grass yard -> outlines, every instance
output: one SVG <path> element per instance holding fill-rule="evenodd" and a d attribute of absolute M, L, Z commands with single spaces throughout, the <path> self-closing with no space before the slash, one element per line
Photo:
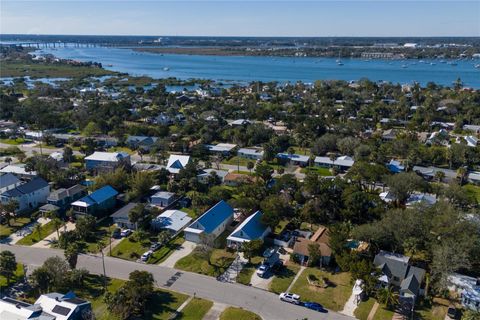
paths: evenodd
<path fill-rule="evenodd" d="M 186 271 L 194 272 L 210 276 L 218 276 L 225 272 L 225 271 L 230 265 L 233 262 L 235 255 L 222 249 L 213 249 L 211 252 L 209 257 L 198 248 L 193 251 L 193 252 L 179 260 L 177 262 L 174 267 Z"/>
<path fill-rule="evenodd" d="M 18 145 L 22 144 L 26 142 L 26 140 L 22 138 L 17 138 L 15 139 L 0 139 L 0 143 L 12 145 Z"/>
<path fill-rule="evenodd" d="M 254 313 L 240 308 L 233 307 L 229 307 L 224 310 L 220 316 L 220 320 L 233 320 L 231 319 L 240 320 L 261 320 L 261 317 Z"/>
<path fill-rule="evenodd" d="M 372 298 L 370 298 L 366 301 L 362 301 L 355 310 L 354 313 L 355 317 L 360 320 L 367 320 L 369 314 L 376 300 Z"/>
<path fill-rule="evenodd" d="M 275 275 L 270 284 L 270 291 L 278 294 L 286 291 L 293 280 L 295 276 L 299 271 L 301 267 L 291 264 L 293 265 L 286 265 L 277 273 Z"/>
<path fill-rule="evenodd" d="M 17 263 L 17 267 L 13 277 L 10 280 L 10 284 L 13 284 L 24 277 L 24 273 L 23 264 Z M 0 275 L 0 292 L 4 290 L 4 288 L 8 287 L 7 280 L 3 275 Z"/>
<path fill-rule="evenodd" d="M 188 216 L 192 218 L 193 219 L 197 218 L 197 214 L 195 212 L 192 208 L 186 208 L 184 207 L 180 209 L 179 210 L 184 212 L 188 214 Z"/>
<path fill-rule="evenodd" d="M 283 231 L 290 221 L 288 220 L 281 220 L 275 228 L 274 233 L 278 235 L 279 234 Z"/>
<path fill-rule="evenodd" d="M 394 311 L 385 308 L 384 305 L 380 304 L 373 318 L 373 320 L 391 320 L 394 314 Z"/>
<path fill-rule="evenodd" d="M 345 272 L 334 274 L 313 268 L 306 268 L 293 286 L 291 292 L 298 294 L 304 299 L 319 303 L 328 309 L 335 311 L 342 310 L 351 293 L 352 288 L 350 282 L 351 278 L 350 273 Z M 327 288 L 318 288 L 309 284 L 307 278 L 309 275 L 313 275 L 318 278 L 327 278 L 330 284 Z"/>
<path fill-rule="evenodd" d="M 128 260 L 135 261 L 140 258 L 142 254 L 149 250 L 149 248 L 152 243 L 151 239 L 146 239 L 140 242 L 134 241 L 134 237 L 131 236 L 127 238 L 124 238 L 116 247 L 112 249 L 112 256 Z M 173 251 L 178 249 L 184 241 L 184 237 L 176 237 L 156 251 L 154 253 L 146 263 L 153 264 L 157 264 L 167 259 Z"/>
<path fill-rule="evenodd" d="M 233 157 L 227 160 L 224 160 L 220 163 L 225 164 L 238 166 L 237 165 L 244 167 L 246 167 L 248 163 L 248 162 L 252 162 L 254 165 L 256 160 L 247 159 L 242 157 L 236 156 Z"/>
<path fill-rule="evenodd" d="M 472 184 L 468 184 L 462 187 L 464 188 L 464 189 L 467 193 L 472 199 L 476 199 L 477 203 L 480 203 L 480 186 L 477 186 Z"/>
<path fill-rule="evenodd" d="M 202 320 L 205 315 L 206 315 L 213 305 L 213 302 L 211 301 L 199 298 L 193 298 L 181 312 L 179 316 L 175 319 L 188 320 Z"/>
<path fill-rule="evenodd" d="M 263 257 L 257 256 L 256 257 L 252 257 L 250 263 L 247 263 L 240 272 L 236 279 L 236 282 L 239 283 L 246 285 L 249 285 L 251 280 L 252 276 L 256 270 L 256 268 L 260 265 L 263 260 Z"/>
<path fill-rule="evenodd" d="M 101 276 L 89 275 L 87 278 L 83 287 L 74 292 L 81 298 L 89 300 L 92 304 L 92 309 L 97 320 L 121 319 L 120 318 L 110 313 L 104 301 L 103 290 L 103 282 Z M 143 317 L 142 319 L 169 319 L 171 315 L 183 302 L 187 300 L 188 296 L 183 294 L 165 290 L 157 290 L 152 300 L 148 305 L 150 309 Z M 125 281 L 117 279 L 109 279 L 107 288 L 110 292 L 114 292 L 120 288 L 125 282 Z"/>
<path fill-rule="evenodd" d="M 113 222 L 111 218 L 108 217 L 101 220 L 97 223 L 97 229 L 95 232 L 95 236 L 88 242 L 83 242 L 84 246 L 84 251 L 92 253 L 99 253 L 99 246 L 104 247 L 108 245 L 110 240 L 111 233 L 113 232 L 114 228 L 112 225 Z"/>
<path fill-rule="evenodd" d="M 0 227 L 0 240 L 6 238 L 12 234 L 19 230 L 31 222 L 31 219 L 26 217 L 19 217 L 15 220 L 11 219 L 10 221 L 11 223 L 11 227 L 6 224 L 1 224 Z"/>
<path fill-rule="evenodd" d="M 302 173 L 315 172 L 319 174 L 321 176 L 332 176 L 332 174 L 328 168 L 318 167 L 305 167 L 307 168 L 302 168 L 301 171 Z"/>
<path fill-rule="evenodd" d="M 431 320 L 441 320 L 445 319 L 445 316 L 447 312 L 450 301 L 446 299 L 440 298 L 434 298 L 431 305 L 424 302 L 419 304 L 416 308 L 415 313 L 416 318 L 420 319 Z"/>
<path fill-rule="evenodd" d="M 127 147 L 121 147 L 115 146 L 117 147 L 112 147 L 107 150 L 109 152 L 125 152 L 131 155 L 135 153 L 136 152 Z"/>
<path fill-rule="evenodd" d="M 18 241 L 17 244 L 20 245 L 30 246 L 40 241 L 51 234 L 56 231 L 55 225 L 55 221 L 49 221 L 49 222 L 41 226 L 39 234 L 35 228 L 34 228 L 32 233 L 26 236 Z M 60 225 L 59 230 L 63 227 L 61 226 Z"/>

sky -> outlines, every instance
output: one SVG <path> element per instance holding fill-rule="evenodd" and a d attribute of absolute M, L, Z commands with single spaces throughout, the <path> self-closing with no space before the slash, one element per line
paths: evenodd
<path fill-rule="evenodd" d="M 155 0 L 145 1 L 111 0 L 83 1 L 65 0 L 61 1 L 47 0 L 26 1 L 20 0 L 0 0 L 0 33 L 7 34 L 137 35 L 198 36 L 480 36 L 480 0 L 461 1 L 433 0 L 416 1 L 412 0 L 395 1 L 391 0 L 350 1 L 344 0 L 331 1 L 319 0 L 302 1 L 294 0 L 277 1 L 273 0 L 261 1 L 245 0 L 187 1 L 179 0 L 175 1 Z"/>

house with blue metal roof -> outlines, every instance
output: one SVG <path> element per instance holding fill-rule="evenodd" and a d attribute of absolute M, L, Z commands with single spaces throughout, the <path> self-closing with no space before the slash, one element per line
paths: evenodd
<path fill-rule="evenodd" d="M 257 211 L 242 222 L 227 238 L 227 245 L 230 247 L 240 247 L 242 243 L 247 242 L 258 239 L 262 240 L 271 232 L 271 228 L 263 223 L 262 223 L 261 219 L 263 215 L 262 211 Z"/>
<path fill-rule="evenodd" d="M 222 200 L 209 209 L 184 230 L 185 238 L 188 241 L 198 243 L 202 242 L 202 237 L 208 236 L 212 240 L 217 238 L 232 222 L 234 213 L 233 208 L 229 204 Z"/>
<path fill-rule="evenodd" d="M 4 192 L 0 196 L 0 201 L 5 204 L 11 201 L 17 201 L 18 205 L 17 212 L 23 212 L 31 210 L 38 208 L 41 204 L 45 204 L 47 202 L 47 198 L 50 192 L 50 186 L 47 181 L 40 177 L 36 177 L 31 180 L 25 183 L 17 185 L 17 186 Z"/>
<path fill-rule="evenodd" d="M 73 209 L 75 213 L 81 215 L 88 214 L 96 216 L 100 215 L 102 213 L 114 208 L 116 204 L 116 197 L 118 193 L 115 189 L 107 185 L 80 199 L 76 201 L 71 204 Z"/>

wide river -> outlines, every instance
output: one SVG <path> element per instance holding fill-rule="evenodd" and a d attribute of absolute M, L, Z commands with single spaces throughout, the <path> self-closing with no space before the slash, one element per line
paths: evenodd
<path fill-rule="evenodd" d="M 380 80 L 403 84 L 416 81 L 424 85 L 429 82 L 450 86 L 457 78 L 461 79 L 467 87 L 480 88 L 480 69 L 474 66 L 480 64 L 480 59 L 474 60 L 444 61 L 439 59 L 433 60 L 380 60 L 342 59 L 343 65 L 338 65 L 335 58 L 285 57 L 229 56 L 211 56 L 197 55 L 161 54 L 138 52 L 128 49 L 104 48 L 68 48 L 44 49 L 38 52 L 50 53 L 58 57 L 86 61 L 101 62 L 105 68 L 134 75 L 145 75 L 155 78 L 175 77 L 181 79 L 197 78 L 221 81 L 246 82 L 256 80 L 286 82 L 325 80 L 329 79 L 354 80 L 365 78 L 376 81 Z"/>

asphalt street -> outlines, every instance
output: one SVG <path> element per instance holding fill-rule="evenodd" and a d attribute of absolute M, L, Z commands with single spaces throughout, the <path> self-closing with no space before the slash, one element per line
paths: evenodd
<path fill-rule="evenodd" d="M 220 303 L 244 308 L 256 313 L 266 320 L 288 320 L 305 319 L 334 320 L 352 319 L 352 318 L 335 312 L 321 313 L 310 310 L 303 307 L 281 302 L 276 294 L 256 288 L 239 284 L 219 282 L 215 278 L 156 265 L 148 265 L 105 256 L 105 267 L 107 276 L 112 278 L 127 279 L 130 272 L 137 270 L 144 270 L 152 273 L 158 287 L 193 295 Z M 48 258 L 56 255 L 63 257 L 63 251 L 54 249 L 37 248 L 13 245 L 1 245 L 0 250 L 10 250 L 16 255 L 17 261 L 30 266 L 40 266 Z M 78 261 L 77 268 L 84 268 L 94 274 L 103 274 L 102 257 L 93 255 L 80 255 Z M 302 298 L 308 300 L 308 296 Z"/>

